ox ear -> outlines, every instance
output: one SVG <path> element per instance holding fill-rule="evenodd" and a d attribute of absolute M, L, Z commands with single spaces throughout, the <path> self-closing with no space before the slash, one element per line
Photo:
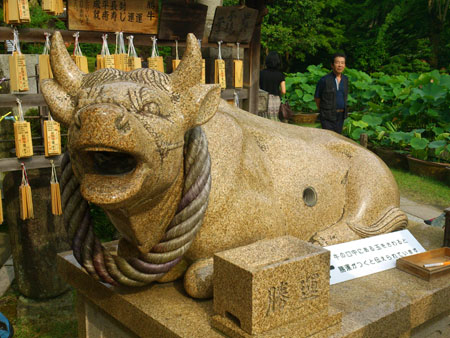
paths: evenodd
<path fill-rule="evenodd" d="M 217 111 L 220 100 L 220 96 L 221 92 L 220 85 L 216 84 L 212 84 L 208 85 L 197 85 L 189 90 L 189 95 L 192 99 L 194 104 L 194 110 L 191 114 L 191 118 L 186 118 L 189 122 L 189 127 L 193 127 L 201 125 L 205 123 L 211 119 Z"/>

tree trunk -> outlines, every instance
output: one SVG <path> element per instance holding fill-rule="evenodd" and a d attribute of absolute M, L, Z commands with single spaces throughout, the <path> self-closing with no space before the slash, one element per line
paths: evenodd
<path fill-rule="evenodd" d="M 438 68 L 440 64 L 439 65 L 440 43 L 440 39 L 441 33 L 443 29 L 442 25 L 439 21 L 432 17 L 431 16 L 430 35 L 430 43 L 432 51 L 432 53 L 430 61 L 430 65 L 434 68 Z"/>

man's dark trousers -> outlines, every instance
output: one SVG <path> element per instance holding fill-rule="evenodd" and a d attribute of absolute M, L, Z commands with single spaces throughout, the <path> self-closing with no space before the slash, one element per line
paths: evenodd
<path fill-rule="evenodd" d="M 337 117 L 336 121 L 334 121 L 323 119 L 320 120 L 322 128 L 323 129 L 331 130 L 336 132 L 337 133 L 342 134 L 344 119 L 344 113 L 343 111 L 341 112 L 337 112 Z"/>

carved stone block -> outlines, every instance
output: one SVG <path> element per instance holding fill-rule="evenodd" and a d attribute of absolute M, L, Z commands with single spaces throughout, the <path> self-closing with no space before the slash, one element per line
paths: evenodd
<path fill-rule="evenodd" d="M 233 319 L 240 328 L 250 334 L 258 334 L 298 319 L 304 319 L 319 313 L 328 314 L 329 284 L 329 251 L 291 236 L 285 236 L 273 239 L 259 241 L 253 244 L 217 253 L 214 257 L 214 311 L 218 314 L 229 319 Z"/>

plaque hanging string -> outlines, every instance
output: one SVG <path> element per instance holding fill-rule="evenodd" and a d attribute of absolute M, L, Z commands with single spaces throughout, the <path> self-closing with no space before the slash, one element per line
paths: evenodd
<path fill-rule="evenodd" d="M 216 42 L 218 43 L 218 59 L 222 60 L 221 48 L 221 44 L 223 43 L 222 39 L 221 41 Z"/>
<path fill-rule="evenodd" d="M 13 54 L 16 51 L 19 55 L 23 54 L 21 53 L 19 37 L 19 33 L 17 29 L 18 28 L 14 28 L 13 35 Z"/>
<path fill-rule="evenodd" d="M 151 37 L 153 43 L 152 46 L 152 52 L 151 57 L 158 57 L 159 55 L 158 49 L 157 46 L 157 41 L 158 39 L 154 36 Z"/>
<path fill-rule="evenodd" d="M 18 105 L 17 114 L 15 114 L 15 117 L 17 121 L 24 122 L 24 118 L 22 106 L 21 101 L 18 97 L 17 99 L 16 97 L 17 107 Z"/>
<path fill-rule="evenodd" d="M 45 42 L 43 52 L 42 54 L 47 55 L 49 54 L 50 48 L 50 38 L 51 34 L 47 32 L 44 33 L 45 38 Z"/>
<path fill-rule="evenodd" d="M 128 56 L 131 57 L 138 57 L 135 49 L 133 41 L 134 37 L 133 35 L 130 35 L 127 37 L 128 41 Z"/>

